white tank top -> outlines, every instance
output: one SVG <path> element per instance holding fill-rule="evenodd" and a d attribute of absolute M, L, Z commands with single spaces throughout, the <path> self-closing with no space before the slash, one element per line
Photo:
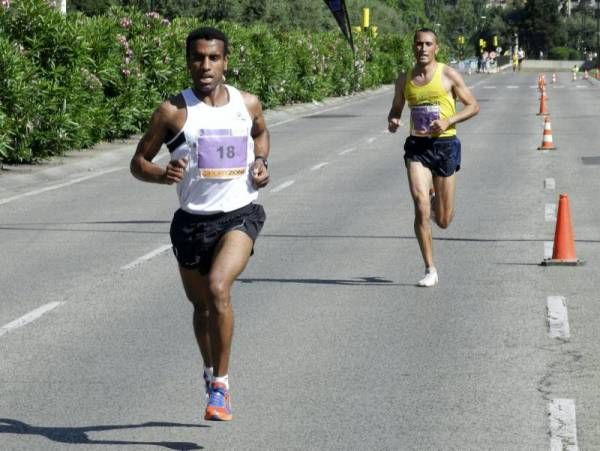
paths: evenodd
<path fill-rule="evenodd" d="M 232 86 L 224 85 L 229 94 L 229 102 L 225 105 L 217 107 L 209 106 L 197 98 L 191 88 L 181 92 L 186 104 L 187 116 L 183 129 L 167 145 L 171 154 L 171 161 L 187 157 L 188 163 L 182 181 L 177 184 L 177 192 L 181 209 L 194 214 L 209 214 L 232 211 L 248 204 L 257 199 L 258 193 L 252 182 L 249 167 L 254 161 L 254 142 L 251 136 L 252 120 L 240 92 Z"/>

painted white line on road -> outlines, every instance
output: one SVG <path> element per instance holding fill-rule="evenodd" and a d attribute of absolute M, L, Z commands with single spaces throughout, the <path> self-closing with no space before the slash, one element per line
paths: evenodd
<path fill-rule="evenodd" d="M 32 322 L 40 317 L 44 314 L 53 309 L 64 303 L 65 302 L 51 302 L 40 307 L 13 321 L 5 325 L 0 328 L 0 336 L 1 336 L 13 330 L 26 325 Z"/>
<path fill-rule="evenodd" d="M 546 178 L 544 181 L 544 188 L 547 190 L 555 190 L 556 185 L 555 183 L 555 179 L 553 178 Z"/>
<path fill-rule="evenodd" d="M 144 262 L 149 260 L 158 255 L 172 248 L 172 244 L 167 244 L 169 245 L 164 245 L 142 256 L 128 264 L 121 267 L 122 270 L 128 270 L 133 268 Z"/>
<path fill-rule="evenodd" d="M 553 89 L 562 89 L 566 87 L 563 85 L 557 85 L 553 87 L 555 88 Z"/>
<path fill-rule="evenodd" d="M 545 241 L 544 244 L 544 257 L 545 259 L 549 259 L 552 258 L 554 245 L 553 241 Z"/>
<path fill-rule="evenodd" d="M 483 89 L 497 89 L 497 87 L 495 86 L 484 86 Z"/>
<path fill-rule="evenodd" d="M 375 140 L 376 141 L 377 138 L 375 137 L 370 137 L 372 138 L 368 138 L 367 142 L 368 144 L 372 144 Z"/>
<path fill-rule="evenodd" d="M 586 88 L 589 86 L 583 85 L 576 85 L 576 88 Z"/>
<path fill-rule="evenodd" d="M 550 203 L 545 205 L 545 221 L 547 222 L 551 222 L 555 221 L 557 216 L 556 213 L 556 209 L 557 207 L 555 203 Z"/>
<path fill-rule="evenodd" d="M 570 328 L 568 318 L 568 313 L 566 301 L 566 298 L 562 296 L 547 296 L 547 320 L 550 337 L 555 338 L 567 339 L 570 338 Z"/>
<path fill-rule="evenodd" d="M 356 147 L 352 147 L 344 150 L 338 153 L 338 155 L 343 155 L 352 152 L 356 150 Z"/>
<path fill-rule="evenodd" d="M 538 89 L 540 88 L 536 85 L 530 85 L 529 87 L 532 89 Z"/>
<path fill-rule="evenodd" d="M 575 401 L 571 399 L 556 398 L 549 401 L 548 406 L 548 410 L 550 426 L 550 441 L 551 439 L 550 451 L 578 451 Z"/>
<path fill-rule="evenodd" d="M 289 181 L 287 181 L 274 188 L 270 190 L 270 193 L 276 193 L 281 191 L 287 188 L 295 183 L 294 179 Z"/>
<path fill-rule="evenodd" d="M 518 89 L 521 87 L 517 85 L 509 85 L 508 84 L 507 89 Z"/>
<path fill-rule="evenodd" d="M 51 191 L 62 188 L 91 179 L 114 172 L 119 170 L 126 169 L 126 167 L 117 167 L 106 170 L 75 179 L 68 182 L 50 186 L 43 188 L 31 191 L 10 197 L 2 199 L 0 199 L 0 205 L 1 205 L 26 197 L 32 196 L 46 192 Z"/>
<path fill-rule="evenodd" d="M 329 164 L 328 162 L 323 162 L 311 167 L 311 169 L 309 170 L 314 171 L 320 169 Z"/>

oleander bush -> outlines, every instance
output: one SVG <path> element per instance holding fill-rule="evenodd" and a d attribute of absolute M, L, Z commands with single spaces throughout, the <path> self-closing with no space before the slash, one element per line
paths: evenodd
<path fill-rule="evenodd" d="M 9 163 L 38 161 L 71 149 L 88 148 L 101 141 L 128 137 L 143 131 L 153 111 L 160 102 L 190 85 L 185 62 L 185 38 L 191 30 L 203 25 L 216 25 L 191 18 L 180 18 L 170 21 L 156 13 L 142 13 L 133 9 L 113 8 L 107 15 L 88 17 L 78 14 L 62 15 L 45 0 L 21 0 L 0 3 L 0 161 Z M 307 33 L 299 30 L 273 31 L 265 25 L 242 26 L 234 23 L 218 23 L 231 40 L 227 82 L 257 95 L 265 108 L 347 94 L 392 82 L 411 60 L 410 38 L 393 35 L 374 37 L 363 34 L 355 37 L 356 51 L 354 56 L 338 29 L 322 33 Z"/>

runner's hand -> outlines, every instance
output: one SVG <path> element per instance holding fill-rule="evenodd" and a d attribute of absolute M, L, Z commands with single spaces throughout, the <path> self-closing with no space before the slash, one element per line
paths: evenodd
<path fill-rule="evenodd" d="M 399 118 L 390 118 L 388 121 L 388 129 L 391 133 L 395 133 L 401 124 L 401 122 Z"/>
<path fill-rule="evenodd" d="M 250 169 L 253 182 L 257 188 L 261 188 L 265 186 L 269 183 L 269 175 L 268 170 L 264 163 L 263 159 L 258 159 L 253 162 Z"/>
<path fill-rule="evenodd" d="M 163 176 L 165 183 L 170 185 L 174 183 L 179 183 L 183 178 L 185 170 L 187 166 L 188 160 L 186 157 L 176 160 L 172 160 L 167 164 L 164 176 Z"/>
<path fill-rule="evenodd" d="M 447 120 L 443 119 L 437 119 L 439 120 L 434 120 L 431 124 L 431 131 L 432 133 L 437 135 L 442 133 L 447 130 L 449 126 L 449 122 Z"/>

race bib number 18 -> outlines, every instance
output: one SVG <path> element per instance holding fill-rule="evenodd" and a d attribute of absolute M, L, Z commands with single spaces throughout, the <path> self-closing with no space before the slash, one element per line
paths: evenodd
<path fill-rule="evenodd" d="M 411 134 L 418 136 L 429 135 L 431 134 L 431 122 L 440 118 L 440 109 L 439 105 L 421 105 L 411 107 L 411 113 L 412 129 Z"/>
<path fill-rule="evenodd" d="M 224 179 L 230 179 L 242 176 L 246 173 L 247 165 L 247 149 L 248 139 L 247 135 L 233 135 L 232 130 L 226 129 L 220 130 L 200 130 L 197 146 L 198 166 L 201 178 Z"/>

